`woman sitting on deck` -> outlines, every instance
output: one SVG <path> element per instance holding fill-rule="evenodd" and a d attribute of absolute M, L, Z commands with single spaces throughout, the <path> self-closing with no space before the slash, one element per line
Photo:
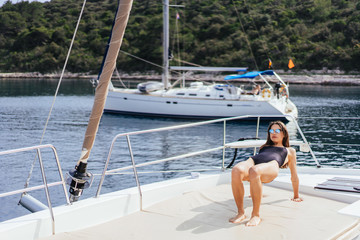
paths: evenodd
<path fill-rule="evenodd" d="M 250 192 L 253 204 L 253 211 L 250 219 L 246 224 L 246 226 L 255 226 L 259 224 L 261 220 L 259 212 L 262 196 L 262 183 L 268 183 L 274 180 L 277 176 L 280 168 L 284 168 L 289 167 L 291 172 L 291 178 L 294 195 L 291 201 L 300 202 L 303 200 L 299 197 L 299 181 L 296 169 L 296 153 L 295 149 L 291 148 L 289 144 L 289 136 L 285 125 L 280 121 L 270 122 L 268 129 L 267 142 L 262 146 L 261 146 L 258 154 L 243 162 L 241 162 L 234 166 L 232 170 L 232 189 L 234 197 L 238 210 L 238 215 L 228 220 L 233 223 L 240 223 L 246 218 L 244 208 L 244 188 L 243 181 L 250 181 Z"/>

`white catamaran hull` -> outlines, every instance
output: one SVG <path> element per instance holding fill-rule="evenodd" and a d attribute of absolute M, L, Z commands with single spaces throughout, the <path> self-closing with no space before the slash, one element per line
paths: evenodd
<path fill-rule="evenodd" d="M 289 114 L 297 118 L 297 110 L 294 104 L 290 100 L 271 98 L 273 99 L 262 99 L 261 96 L 255 96 L 253 100 L 232 99 L 226 100 L 195 98 L 184 98 L 169 96 L 158 94 L 144 94 L 132 92 L 131 90 L 117 90 L 109 91 L 104 111 L 110 113 L 116 113 L 136 115 L 161 116 L 168 117 L 191 118 L 201 118 L 206 119 L 237 116 L 240 115 L 256 115 L 260 114 L 265 115 L 280 115 Z"/>

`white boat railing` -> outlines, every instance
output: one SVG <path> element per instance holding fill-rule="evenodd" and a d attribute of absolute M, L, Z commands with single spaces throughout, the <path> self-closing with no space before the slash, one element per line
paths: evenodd
<path fill-rule="evenodd" d="M 57 186 L 62 184 L 67 204 L 70 204 L 69 199 L 66 188 L 66 184 L 63 176 L 59 160 L 57 152 L 54 146 L 50 144 L 40 145 L 29 147 L 10 150 L 0 152 L 0 156 L 5 155 L 23 152 L 29 151 L 36 150 L 37 155 L 39 162 L 42 178 L 44 184 L 32 187 L 28 187 L 4 193 L 0 193 L 0 198 L 22 193 L 28 192 L 41 189 L 45 189 L 46 197 L 49 210 L 51 216 L 52 224 L 52 233 L 55 234 L 55 220 L 51 202 L 49 191 L 49 187 Z M 45 171 L 41 154 L 41 150 L 46 148 L 50 148 L 54 154 L 59 174 L 61 181 L 56 182 L 48 183 L 46 178 Z"/>
<path fill-rule="evenodd" d="M 290 95 L 288 87 L 289 87 L 282 79 L 275 71 L 274 74 L 279 81 L 285 86 L 286 94 L 287 92 L 288 97 L 290 97 Z"/>
<path fill-rule="evenodd" d="M 131 132 L 118 134 L 113 138 L 101 177 L 95 197 L 99 197 L 103 183 L 106 175 L 114 174 L 115 172 L 119 172 L 132 169 L 133 170 L 139 193 L 140 199 L 140 209 L 142 209 L 142 193 L 139 179 L 138 175 L 137 168 L 146 166 L 175 160 L 187 157 L 199 155 L 205 153 L 211 152 L 223 149 L 222 162 L 222 170 L 225 170 L 224 161 L 225 163 L 225 151 L 227 147 L 226 136 L 226 123 L 230 121 L 253 118 L 257 118 L 257 122 L 256 137 L 258 137 L 260 121 L 261 118 L 269 119 L 270 118 L 282 118 L 287 117 L 291 118 L 300 134 L 305 145 L 307 145 L 310 152 L 317 166 L 317 167 L 321 167 L 313 152 L 309 144 L 295 119 L 289 115 L 247 115 L 243 116 L 233 117 L 205 121 L 193 123 L 161 128 L 138 131 Z M 139 164 L 135 163 L 134 157 L 130 140 L 130 136 L 138 135 L 142 134 L 159 132 L 186 128 L 193 127 L 215 123 L 220 123 L 218 122 L 223 122 L 223 145 L 217 147 L 199 151 L 193 152 L 157 160 Z M 131 159 L 132 165 L 124 167 L 108 170 L 108 168 L 115 142 L 121 137 L 125 137 L 127 142 L 129 153 Z"/>

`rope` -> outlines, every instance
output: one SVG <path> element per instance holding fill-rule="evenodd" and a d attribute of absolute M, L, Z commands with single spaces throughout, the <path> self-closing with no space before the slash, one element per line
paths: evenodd
<path fill-rule="evenodd" d="M 84 0 L 80 14 L 78 20 L 73 36 L 68 52 L 62 71 L 57 87 L 55 93 L 51 107 L 48 115 L 47 120 L 44 127 L 40 141 L 40 144 L 42 144 L 43 139 L 49 122 L 51 115 L 58 93 L 63 77 L 67 64 L 73 45 L 76 35 L 85 6 L 86 2 L 86 0 Z M 24 186 L 26 188 L 28 187 L 29 183 L 33 170 L 36 161 L 36 157 L 35 157 L 29 173 L 28 177 Z"/>

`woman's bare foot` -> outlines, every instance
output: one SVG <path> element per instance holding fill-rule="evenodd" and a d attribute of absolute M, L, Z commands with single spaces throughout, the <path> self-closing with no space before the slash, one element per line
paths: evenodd
<path fill-rule="evenodd" d="M 261 218 L 257 216 L 253 216 L 246 224 L 246 226 L 256 226 L 261 222 Z"/>
<path fill-rule="evenodd" d="M 239 214 L 234 217 L 229 219 L 229 222 L 234 223 L 239 223 L 243 221 L 246 217 L 245 214 Z"/>

